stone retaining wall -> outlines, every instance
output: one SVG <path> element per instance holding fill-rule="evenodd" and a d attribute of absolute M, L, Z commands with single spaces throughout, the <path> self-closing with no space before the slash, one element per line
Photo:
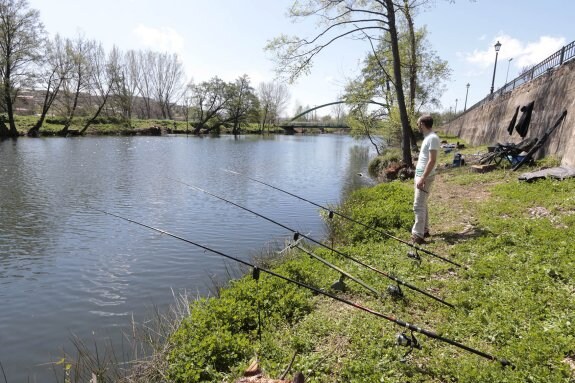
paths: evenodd
<path fill-rule="evenodd" d="M 509 124 L 517 107 L 527 105 L 530 101 L 535 101 L 527 137 L 541 137 L 548 127 L 552 126 L 564 110 L 567 110 L 567 115 L 562 125 L 553 132 L 540 151 L 536 154 L 536 158 L 553 155 L 561 159 L 561 165 L 575 167 L 575 59 L 540 76 L 540 77 L 488 102 L 468 111 L 449 123 L 437 127 L 437 130 L 459 137 L 472 145 L 478 145 L 517 142 L 521 141 L 521 137 L 515 132 L 510 136 L 507 130 Z M 520 110 L 517 120 L 522 115 Z"/>

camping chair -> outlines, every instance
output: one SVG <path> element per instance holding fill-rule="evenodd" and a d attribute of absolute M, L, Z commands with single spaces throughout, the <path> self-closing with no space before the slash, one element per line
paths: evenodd
<path fill-rule="evenodd" d="M 506 161 L 512 166 L 513 166 L 520 162 L 523 158 L 522 153 L 527 152 L 538 142 L 537 138 L 528 138 L 516 144 L 512 143 L 504 144 L 498 144 L 489 152 L 479 160 L 480 164 L 494 164 L 499 165 L 501 162 Z"/>

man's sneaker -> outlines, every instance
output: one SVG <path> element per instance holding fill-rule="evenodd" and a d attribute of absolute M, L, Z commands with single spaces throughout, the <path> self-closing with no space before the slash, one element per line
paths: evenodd
<path fill-rule="evenodd" d="M 432 236 L 430 234 L 429 231 L 426 231 L 424 234 L 424 238 L 428 238 Z"/>
<path fill-rule="evenodd" d="M 422 238 L 414 234 L 411 237 L 411 241 L 416 244 L 421 245 L 427 244 L 427 242 Z"/>

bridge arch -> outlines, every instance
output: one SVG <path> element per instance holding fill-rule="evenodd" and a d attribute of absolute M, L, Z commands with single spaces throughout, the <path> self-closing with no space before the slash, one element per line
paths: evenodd
<path fill-rule="evenodd" d="M 338 104 L 347 103 L 344 101 L 334 101 L 336 102 L 332 102 L 317 106 L 309 109 L 299 114 L 292 118 L 289 122 L 292 122 L 304 115 L 313 111 L 329 106 Z M 378 105 L 382 107 L 386 107 L 389 105 L 378 102 L 372 100 L 368 100 L 361 103 L 368 103 Z"/>

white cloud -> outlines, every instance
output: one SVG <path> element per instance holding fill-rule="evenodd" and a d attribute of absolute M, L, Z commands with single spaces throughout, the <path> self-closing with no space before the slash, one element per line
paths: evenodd
<path fill-rule="evenodd" d="M 133 31 L 143 45 L 148 47 L 153 50 L 165 52 L 171 52 L 179 54 L 181 56 L 184 50 L 184 37 L 171 27 L 154 28 L 139 24 Z"/>
<path fill-rule="evenodd" d="M 566 44 L 565 38 L 558 38 L 543 36 L 536 42 L 527 44 L 522 55 L 518 59 L 517 65 L 520 67 L 533 65 L 538 63 L 543 60 Z"/>
<path fill-rule="evenodd" d="M 564 46 L 566 41 L 564 37 L 541 36 L 536 42 L 523 42 L 517 39 L 507 35 L 500 35 L 495 38 L 485 50 L 475 50 L 471 53 L 464 53 L 465 60 L 482 68 L 487 68 L 493 65 L 495 57 L 494 46 L 497 40 L 502 44 L 499 54 L 499 60 L 508 60 L 513 57 L 513 65 L 519 69 L 537 64 Z"/>

